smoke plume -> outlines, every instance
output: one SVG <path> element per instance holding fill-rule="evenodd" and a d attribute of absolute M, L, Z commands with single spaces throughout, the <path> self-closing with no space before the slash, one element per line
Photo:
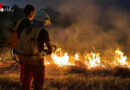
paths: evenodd
<path fill-rule="evenodd" d="M 51 40 L 59 47 L 66 49 L 75 49 L 87 51 L 96 50 L 100 50 L 105 53 L 104 54 L 105 56 L 110 57 L 109 55 L 113 55 L 115 49 L 119 48 L 125 52 L 125 55 L 130 56 L 130 25 L 130 13 L 126 10 L 119 7 L 118 5 L 116 6 L 110 5 L 112 6 L 107 7 L 103 7 L 103 3 L 102 5 L 96 2 L 96 0 L 69 0 L 61 4 L 58 10 L 61 13 L 65 15 L 69 15 L 73 18 L 75 18 L 74 22 L 72 19 L 72 24 L 71 24 L 68 26 L 63 28 L 58 26 L 52 27 L 51 31 L 50 29 L 49 31 L 51 35 Z M 57 18 L 57 19 L 68 18 L 66 17 L 59 17 L 61 18 Z"/>

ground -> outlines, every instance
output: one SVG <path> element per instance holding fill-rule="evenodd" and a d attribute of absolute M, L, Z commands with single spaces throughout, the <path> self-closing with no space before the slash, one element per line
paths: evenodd
<path fill-rule="evenodd" d="M 53 65 L 47 65 L 46 68 L 46 78 L 44 88 L 44 90 L 130 90 L 130 69 L 127 68 L 117 67 L 106 69 L 99 68 L 93 69 L 90 70 L 90 69 L 76 67 L 74 66 L 68 66 L 60 67 Z M 0 71 L 0 90 L 20 90 L 19 73 L 19 65 L 14 62 L 11 62 L 5 63 L 5 61 L 3 65 L 1 62 Z M 33 86 L 32 85 L 32 90 L 33 90 Z M 5 65 L 7 66 L 4 66 Z"/>

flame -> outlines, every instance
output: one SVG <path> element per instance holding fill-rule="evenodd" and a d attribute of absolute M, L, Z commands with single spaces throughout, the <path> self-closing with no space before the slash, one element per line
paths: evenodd
<path fill-rule="evenodd" d="M 53 59 L 54 63 L 60 66 L 69 65 L 71 65 L 69 61 L 69 58 L 68 53 L 64 53 L 64 55 L 61 49 L 60 47 L 59 49 L 57 49 L 55 53 L 52 53 L 51 58 Z"/>
<path fill-rule="evenodd" d="M 79 58 L 79 53 L 77 53 L 73 56 L 74 55 L 70 55 L 66 52 L 64 53 L 61 48 L 59 48 L 53 53 L 52 53 L 51 57 L 48 62 L 48 60 L 45 60 L 45 64 L 47 65 L 52 63 L 52 62 L 57 65 L 60 66 L 70 65 L 73 66 L 75 65 L 76 66 L 77 61 L 80 62 L 84 62 L 82 63 L 88 67 L 88 68 L 101 67 L 105 67 L 105 64 L 102 64 L 100 56 L 100 55 L 101 54 L 92 52 L 90 53 L 84 54 L 84 56 L 80 56 Z M 126 60 L 127 58 L 127 56 L 124 56 L 124 53 L 118 49 L 115 51 L 115 57 L 112 58 L 116 58 L 114 60 L 114 65 L 118 66 L 123 65 L 121 66 L 126 66 L 130 68 L 130 66 Z"/>
<path fill-rule="evenodd" d="M 50 63 L 50 62 L 45 60 L 44 64 L 45 62 L 45 65 L 49 65 Z"/>
<path fill-rule="evenodd" d="M 79 60 L 79 54 L 77 52 L 74 56 L 74 60 Z"/>
<path fill-rule="evenodd" d="M 94 52 L 91 53 L 86 55 L 85 58 L 85 60 L 86 58 L 85 63 L 88 67 L 88 68 L 100 66 L 101 64 L 101 60 L 99 54 L 100 53 L 92 53 Z"/>
<path fill-rule="evenodd" d="M 51 64 L 49 61 L 47 56 L 45 56 L 44 59 L 44 64 L 47 65 Z"/>
<path fill-rule="evenodd" d="M 128 56 L 124 56 L 124 53 L 118 49 L 115 51 L 116 56 L 115 54 L 115 58 L 114 63 L 116 65 L 120 65 L 125 66 L 123 65 L 129 66 L 128 63 L 127 61 L 126 63 L 127 57 Z"/>

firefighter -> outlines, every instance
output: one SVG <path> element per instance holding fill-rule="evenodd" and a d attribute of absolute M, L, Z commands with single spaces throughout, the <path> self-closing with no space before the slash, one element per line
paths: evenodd
<path fill-rule="evenodd" d="M 36 11 L 36 9 L 31 5 L 26 5 L 24 9 L 24 14 L 25 16 L 19 20 L 17 22 L 15 26 L 11 29 L 10 30 L 11 32 L 8 38 L 8 41 L 7 41 L 10 48 L 14 49 L 16 46 L 16 44 L 19 38 L 21 33 L 24 29 L 28 29 L 31 28 L 31 22 L 35 15 Z M 23 67 L 24 69 L 23 64 L 24 63 L 20 60 L 19 59 L 20 65 L 20 81 L 21 83 L 24 75 L 23 74 Z"/>
<path fill-rule="evenodd" d="M 27 29 L 22 32 L 18 41 L 17 46 L 16 44 L 16 49 L 17 53 L 21 56 L 21 59 L 24 63 L 24 75 L 22 85 L 22 90 L 30 90 L 32 79 L 34 80 L 34 90 L 43 90 L 43 86 L 45 78 L 45 73 L 44 58 L 43 54 L 45 51 L 44 49 L 45 45 L 46 45 L 48 49 L 47 52 L 49 54 L 53 51 L 55 50 L 55 46 L 51 44 L 48 32 L 44 29 L 44 26 L 49 25 L 51 24 L 50 19 L 50 18 L 47 13 L 46 13 L 43 11 L 38 11 L 36 14 L 32 23 L 32 25 L 31 29 Z"/>
<path fill-rule="evenodd" d="M 26 27 L 26 29 L 29 28 L 27 29 L 31 28 L 31 22 L 33 19 L 35 15 L 36 11 L 36 9 L 31 5 L 26 5 L 24 9 L 24 14 L 25 16 L 21 19 L 19 20 L 21 21 L 17 30 L 18 40 L 19 38 L 21 33 Z M 22 61 L 20 59 L 20 82 L 22 83 L 24 75 L 23 72 L 24 66 Z"/>

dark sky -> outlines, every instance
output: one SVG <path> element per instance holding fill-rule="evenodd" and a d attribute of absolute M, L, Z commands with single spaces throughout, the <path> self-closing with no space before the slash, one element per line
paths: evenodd
<path fill-rule="evenodd" d="M 0 0 L 1 1 L 3 1 L 1 2 L 5 5 L 11 6 L 15 4 L 16 4 L 20 7 L 23 7 L 27 4 L 31 4 L 38 8 L 43 8 L 47 6 L 52 6 L 53 8 L 57 8 L 60 4 L 62 1 L 65 1 L 63 0 Z"/>
<path fill-rule="evenodd" d="M 54 8 L 58 8 L 61 4 L 62 3 L 63 3 L 68 0 L 1 0 L 0 1 L 3 1 L 1 2 L 5 5 L 13 6 L 12 5 L 16 4 L 20 7 L 23 7 L 27 4 L 31 4 L 35 6 L 37 8 L 45 8 L 46 6 L 50 6 Z M 95 2 L 104 7 L 114 6 L 118 6 L 124 8 L 128 10 L 130 10 L 130 0 L 95 0 Z M 78 0 L 81 1 L 82 3 L 82 0 Z M 73 0 L 71 1 L 76 1 L 74 0 Z"/>

